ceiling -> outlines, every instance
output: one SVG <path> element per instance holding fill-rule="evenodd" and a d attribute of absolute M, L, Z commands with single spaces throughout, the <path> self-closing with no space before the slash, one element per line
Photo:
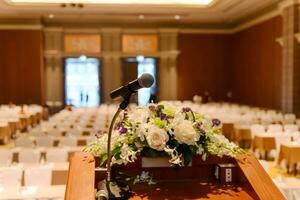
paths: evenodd
<path fill-rule="evenodd" d="M 272 9 L 277 8 L 277 4 L 282 0 L 215 0 L 207 6 L 201 5 L 145 5 L 137 4 L 131 5 L 109 4 L 101 5 L 97 4 L 63 4 L 59 3 L 47 4 L 13 4 L 7 0 L 0 0 L 0 23 L 4 23 L 5 21 L 31 19 L 41 20 L 45 23 L 51 24 L 60 23 L 92 23 L 115 24 L 147 24 L 151 25 L 155 24 L 164 25 L 190 25 L 220 26 L 226 27 L 235 24 Z"/>

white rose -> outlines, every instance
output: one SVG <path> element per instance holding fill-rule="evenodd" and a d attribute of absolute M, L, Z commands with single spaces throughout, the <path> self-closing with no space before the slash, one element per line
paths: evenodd
<path fill-rule="evenodd" d="M 156 150 L 162 151 L 165 148 L 167 141 L 168 143 L 169 137 L 166 131 L 162 129 L 155 126 L 151 126 L 148 131 L 146 138 L 147 141 L 150 147 Z"/>
<path fill-rule="evenodd" d="M 174 134 L 175 138 L 178 142 L 182 144 L 183 143 L 190 145 L 194 145 L 196 141 L 198 141 L 200 136 L 195 130 L 193 127 L 193 123 L 192 122 L 187 120 L 183 120 L 183 121 L 179 123 L 175 126 L 174 127 Z"/>

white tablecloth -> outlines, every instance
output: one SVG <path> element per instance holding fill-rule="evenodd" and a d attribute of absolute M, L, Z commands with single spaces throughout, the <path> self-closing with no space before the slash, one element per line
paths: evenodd
<path fill-rule="evenodd" d="M 29 187 L 13 187 L 5 188 L 0 186 L 0 200 L 4 200 L 31 199 L 56 199 L 54 200 L 64 199 L 65 190 L 66 186 L 64 185 L 56 185 L 54 186 L 49 186 L 37 187 L 33 186 Z"/>

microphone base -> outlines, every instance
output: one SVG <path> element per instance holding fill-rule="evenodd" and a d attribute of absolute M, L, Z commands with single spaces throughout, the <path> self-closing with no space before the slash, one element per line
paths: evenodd
<path fill-rule="evenodd" d="M 116 183 L 111 181 L 109 182 L 106 180 L 102 180 L 104 181 L 99 182 L 98 186 L 100 186 L 99 189 L 99 191 L 103 191 L 102 193 L 106 194 L 107 195 L 99 196 L 98 195 L 98 200 L 125 200 L 129 198 L 132 194 L 131 190 L 130 190 L 129 186 L 125 185 L 122 187 L 121 187 Z M 103 187 L 104 186 L 106 187 Z"/>

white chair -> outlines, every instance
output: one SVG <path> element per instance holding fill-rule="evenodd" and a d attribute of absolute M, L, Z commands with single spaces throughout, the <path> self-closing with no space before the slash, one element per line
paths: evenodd
<path fill-rule="evenodd" d="M 82 131 L 77 129 L 73 129 L 69 131 L 68 130 L 68 135 L 75 136 L 75 137 L 78 136 L 82 136 Z"/>
<path fill-rule="evenodd" d="M 0 152 L 0 165 L 10 165 L 12 161 L 13 154 L 11 150 L 5 149 L 1 149 Z"/>
<path fill-rule="evenodd" d="M 53 129 L 48 131 L 48 135 L 53 136 L 62 136 L 62 131 L 58 129 Z"/>
<path fill-rule="evenodd" d="M 39 147 L 52 147 L 53 145 L 53 141 L 52 137 L 46 136 L 38 136 L 40 137 L 36 137 L 36 146 Z"/>
<path fill-rule="evenodd" d="M 49 162 L 67 162 L 68 160 L 68 150 L 65 148 L 49 148 L 48 150 L 47 148 L 46 155 L 46 161 Z"/>
<path fill-rule="evenodd" d="M 34 130 L 30 130 L 28 134 L 28 136 L 33 137 L 38 137 L 44 134 L 43 133 L 42 131 L 37 129 L 32 129 Z"/>
<path fill-rule="evenodd" d="M 15 146 L 17 147 L 32 148 L 34 144 L 33 145 L 33 141 L 28 137 L 26 136 L 22 136 L 18 138 L 15 140 Z"/>
<path fill-rule="evenodd" d="M 300 119 L 298 119 L 297 118 L 296 123 L 298 126 L 299 128 L 300 126 Z"/>
<path fill-rule="evenodd" d="M 62 137 L 59 141 L 59 146 L 62 147 L 72 147 L 77 146 L 77 139 L 74 137 Z"/>
<path fill-rule="evenodd" d="M 21 183 L 22 175 L 23 170 L 21 165 L 15 165 L 17 166 L 4 167 L 0 167 L 0 185 L 6 187 L 15 187 L 19 185 L 20 187 Z"/>
<path fill-rule="evenodd" d="M 297 132 L 298 130 L 298 125 L 294 124 L 287 124 L 285 125 L 284 126 L 284 132 L 292 133 L 293 132 Z"/>
<path fill-rule="evenodd" d="M 27 167 L 24 172 L 24 180 L 25 186 L 50 186 L 52 181 L 52 171 L 53 165 L 49 164 L 45 165 L 42 165 Z"/>
<path fill-rule="evenodd" d="M 91 136 L 87 138 L 86 143 L 88 145 L 95 141 L 96 140 L 98 139 L 94 136 Z"/>
<path fill-rule="evenodd" d="M 292 113 L 287 113 L 289 114 L 285 114 L 284 117 L 284 124 L 291 124 L 295 123 L 296 119 L 296 115 Z"/>
<path fill-rule="evenodd" d="M 290 135 L 282 134 L 277 134 L 275 137 L 276 147 L 277 153 L 279 153 L 281 143 L 282 144 L 287 143 L 291 141 L 291 139 Z"/>
<path fill-rule="evenodd" d="M 253 124 L 253 126 L 252 124 L 250 128 L 251 130 L 252 137 L 257 134 L 260 134 L 265 133 L 265 129 L 263 125 L 257 124 Z"/>
<path fill-rule="evenodd" d="M 279 133 L 283 131 L 283 129 L 282 125 L 278 124 L 272 124 L 268 126 L 267 131 L 269 133 Z"/>
<path fill-rule="evenodd" d="M 22 149 L 19 153 L 19 162 L 22 163 L 39 163 L 40 159 L 40 151 L 35 149 Z"/>

